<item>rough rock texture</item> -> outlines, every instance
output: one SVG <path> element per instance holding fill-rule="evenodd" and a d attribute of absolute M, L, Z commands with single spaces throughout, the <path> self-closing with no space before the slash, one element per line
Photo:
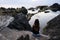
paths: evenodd
<path fill-rule="evenodd" d="M 7 28 L 5 28 L 2 30 L 0 32 L 1 36 L 0 34 L 0 40 L 6 40 L 4 39 L 11 40 L 16 40 L 23 35 L 24 37 L 28 34 L 31 40 L 32 36 L 32 32 L 26 31 L 22 31 L 12 30 L 6 27 Z"/>
<path fill-rule="evenodd" d="M 29 24 L 25 14 L 21 13 L 17 14 L 14 18 L 13 22 L 12 22 L 7 26 L 12 29 L 23 30 L 27 30 L 31 31 L 31 26 Z"/>
<path fill-rule="evenodd" d="M 32 36 L 32 32 L 26 31 L 24 31 L 12 30 L 7 27 L 4 28 L 4 29 L 0 31 L 0 40 L 35 40 L 33 39 L 37 40 L 37 38 L 35 38 Z M 47 38 L 40 36 L 40 39 L 43 40 L 47 40 Z"/>
<path fill-rule="evenodd" d="M 50 40 L 60 40 L 60 15 L 58 15 L 58 16 L 51 20 L 46 24 L 48 24 L 45 30 L 45 34 L 50 35 L 51 39 L 50 37 Z"/>
<path fill-rule="evenodd" d="M 10 23 L 11 22 L 13 21 L 13 17 L 7 16 L 0 16 L 0 40 L 34 40 L 34 38 L 32 35 L 32 32 L 28 31 L 23 31 L 25 30 L 20 31 L 13 29 L 11 29 L 7 27 Z M 41 37 L 40 36 L 41 40 L 46 40 L 48 38 Z M 36 40 L 36 37 L 35 39 Z"/>
<path fill-rule="evenodd" d="M 6 16 L 1 15 L 0 18 L 0 30 L 3 29 L 3 28 L 8 26 L 14 19 L 13 17 L 5 15 Z"/>

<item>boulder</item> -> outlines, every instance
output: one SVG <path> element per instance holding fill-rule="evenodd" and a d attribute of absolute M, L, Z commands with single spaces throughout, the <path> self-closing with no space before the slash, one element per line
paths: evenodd
<path fill-rule="evenodd" d="M 49 39 L 54 40 L 60 40 L 60 15 L 58 15 L 58 16 L 54 18 L 47 23 L 48 24 L 45 29 L 45 33 L 43 34 L 50 35 L 51 38 Z"/>

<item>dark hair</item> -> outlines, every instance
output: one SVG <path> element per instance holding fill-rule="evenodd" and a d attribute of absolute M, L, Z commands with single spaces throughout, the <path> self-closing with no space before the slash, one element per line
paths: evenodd
<path fill-rule="evenodd" d="M 35 24 L 39 25 L 39 20 L 37 18 L 34 23 Z"/>
<path fill-rule="evenodd" d="M 36 19 L 33 26 L 32 31 L 34 34 L 39 34 L 39 29 L 40 29 L 39 25 L 39 21 L 40 20 Z"/>
<path fill-rule="evenodd" d="M 27 9 L 24 7 L 21 8 L 21 13 L 26 14 L 28 13 Z"/>

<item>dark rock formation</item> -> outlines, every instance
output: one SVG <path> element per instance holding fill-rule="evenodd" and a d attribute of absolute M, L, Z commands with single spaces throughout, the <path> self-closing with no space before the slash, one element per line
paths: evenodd
<path fill-rule="evenodd" d="M 50 8 L 53 12 L 60 11 L 60 4 L 56 3 L 54 3 L 54 4 L 50 6 Z"/>
<path fill-rule="evenodd" d="M 30 10 L 35 11 L 35 8 L 32 7 L 27 10 Z"/>
<path fill-rule="evenodd" d="M 28 22 L 30 20 L 33 15 L 37 14 L 38 13 L 33 14 L 29 14 L 31 13 L 27 14 L 27 16 Z"/>
<path fill-rule="evenodd" d="M 58 15 L 58 16 L 51 20 L 46 24 L 48 24 L 46 28 L 45 29 L 45 33 L 46 35 L 50 35 L 51 39 L 50 37 L 50 40 L 60 40 L 60 15 Z"/>
<path fill-rule="evenodd" d="M 39 9 L 40 7 L 41 11 L 43 9 L 45 9 L 49 6 L 43 5 L 45 6 L 37 6 L 36 9 Z"/>
<path fill-rule="evenodd" d="M 19 38 L 16 40 L 30 40 L 29 37 L 28 33 L 24 38 L 23 35 Z"/>
<path fill-rule="evenodd" d="M 49 13 L 49 11 L 45 11 L 45 13 Z"/>
<path fill-rule="evenodd" d="M 23 34 L 21 37 L 16 40 L 24 40 Z"/>
<path fill-rule="evenodd" d="M 26 40 L 30 40 L 29 35 L 27 34 L 24 39 Z"/>
<path fill-rule="evenodd" d="M 7 27 L 9 27 L 11 29 L 15 29 L 20 31 L 23 30 L 31 31 L 31 26 L 29 24 L 27 19 L 25 15 L 21 13 L 20 12 L 17 16 L 16 14 L 14 21 L 10 23 Z"/>

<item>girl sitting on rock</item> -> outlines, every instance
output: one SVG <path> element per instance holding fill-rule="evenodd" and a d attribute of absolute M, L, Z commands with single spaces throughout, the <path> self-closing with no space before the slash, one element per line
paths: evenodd
<path fill-rule="evenodd" d="M 40 36 L 39 31 L 40 29 L 39 24 L 39 20 L 37 18 L 34 23 L 32 28 L 33 36 L 33 37 L 38 39 L 39 40 L 40 40 Z"/>

